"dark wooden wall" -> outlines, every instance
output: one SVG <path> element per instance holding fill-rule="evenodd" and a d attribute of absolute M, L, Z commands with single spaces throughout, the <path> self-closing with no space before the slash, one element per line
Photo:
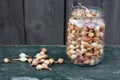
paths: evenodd
<path fill-rule="evenodd" d="M 84 5 L 88 5 L 101 7 L 103 8 L 105 13 L 106 31 L 105 41 L 106 45 L 120 45 L 120 14 L 119 4 L 120 6 L 120 0 L 0 0 L 0 45 L 61 45 L 65 44 L 66 37 L 65 39 L 66 24 L 69 17 L 70 10 L 72 6 L 72 3 L 74 6 L 77 2 L 81 2 Z"/>
<path fill-rule="evenodd" d="M 26 0 L 24 1 L 25 9 L 25 22 L 26 38 L 26 44 L 45 44 L 49 45 L 52 44 L 63 44 L 64 42 L 64 0 Z"/>
<path fill-rule="evenodd" d="M 23 9 L 23 4 L 22 0 L 0 0 L 0 45 L 5 45 L 9 44 L 7 45 L 17 44 L 15 45 L 25 44 L 25 41 L 24 32 L 25 34 L 24 30 L 25 32 L 24 28 L 24 24 Z"/>

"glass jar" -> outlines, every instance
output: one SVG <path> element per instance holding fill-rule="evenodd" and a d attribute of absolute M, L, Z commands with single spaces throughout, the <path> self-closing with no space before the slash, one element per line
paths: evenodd
<path fill-rule="evenodd" d="M 103 17 L 103 12 L 101 8 L 93 7 L 87 6 L 89 7 L 79 6 L 74 6 L 72 9 L 71 15 L 68 22 L 67 33 L 67 40 L 66 49 L 68 57 L 70 58 L 73 63 L 77 65 L 88 66 L 95 65 L 99 63 L 102 59 L 104 55 L 103 50 L 104 52 L 104 37 L 105 25 Z"/>

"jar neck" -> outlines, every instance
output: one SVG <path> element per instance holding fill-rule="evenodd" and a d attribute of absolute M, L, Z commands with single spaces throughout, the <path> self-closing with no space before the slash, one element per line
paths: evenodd
<path fill-rule="evenodd" d="M 75 6 L 72 8 L 71 15 L 72 16 L 79 18 L 103 18 L 104 17 L 103 10 L 102 9 L 98 7 L 94 7 L 90 6 L 84 8 L 84 9 L 80 6 Z"/>

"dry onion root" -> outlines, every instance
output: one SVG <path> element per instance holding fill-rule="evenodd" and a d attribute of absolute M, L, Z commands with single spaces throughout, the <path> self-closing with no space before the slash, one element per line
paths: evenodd
<path fill-rule="evenodd" d="M 81 7 L 85 9 L 87 13 L 90 13 L 90 10 L 86 7 L 84 6 L 80 3 L 78 3 Z"/>
<path fill-rule="evenodd" d="M 27 60 L 27 58 L 26 57 L 22 57 L 18 59 L 14 59 L 12 60 L 17 61 L 26 62 Z"/>

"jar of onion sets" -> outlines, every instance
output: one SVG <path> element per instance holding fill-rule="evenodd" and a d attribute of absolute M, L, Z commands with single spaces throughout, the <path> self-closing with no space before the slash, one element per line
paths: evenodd
<path fill-rule="evenodd" d="M 69 57 L 74 64 L 84 66 L 89 66 L 98 64 L 103 58 L 104 54 L 103 51 L 104 53 L 104 37 L 105 25 L 103 17 L 103 12 L 101 8 L 89 6 L 86 7 L 81 5 L 79 6 L 75 6 L 72 8 L 71 15 L 68 21 L 67 34 L 67 40 L 66 49 L 68 57 Z"/>

